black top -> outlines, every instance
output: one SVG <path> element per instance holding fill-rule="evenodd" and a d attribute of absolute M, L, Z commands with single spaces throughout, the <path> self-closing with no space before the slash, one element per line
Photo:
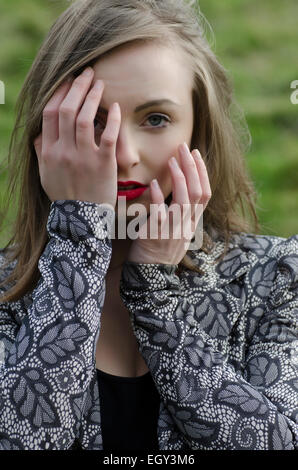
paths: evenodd
<path fill-rule="evenodd" d="M 158 450 L 157 427 L 157 423 L 159 414 L 160 398 L 150 372 L 138 377 L 121 377 L 109 374 L 97 369 L 97 373 L 99 388 L 101 416 L 103 447 L 103 451 L 132 450 Z"/>

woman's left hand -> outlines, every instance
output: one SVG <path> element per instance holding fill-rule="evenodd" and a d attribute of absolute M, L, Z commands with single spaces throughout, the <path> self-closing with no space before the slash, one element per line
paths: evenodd
<path fill-rule="evenodd" d="M 150 189 L 151 203 L 156 206 L 150 207 L 150 215 L 140 227 L 138 233 L 138 238 L 132 242 L 126 261 L 141 263 L 167 264 L 174 265 L 179 263 L 185 255 L 196 230 L 199 220 L 211 197 L 211 190 L 207 171 L 203 160 L 198 150 L 189 151 L 188 145 L 184 144 L 179 146 L 182 164 L 182 170 L 176 159 L 177 167 L 171 163 L 173 159 L 168 161 L 172 180 L 172 199 L 169 209 L 165 203 L 164 195 L 158 184 L 156 189 L 151 181 Z M 150 238 L 150 227 L 155 227 L 155 238 Z M 170 217 L 172 210 L 175 215 Z M 185 232 L 188 223 L 188 233 Z"/>

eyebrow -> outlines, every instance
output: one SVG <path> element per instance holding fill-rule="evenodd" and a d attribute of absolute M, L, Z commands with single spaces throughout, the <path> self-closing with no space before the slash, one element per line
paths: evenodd
<path fill-rule="evenodd" d="M 159 99 L 157 100 L 153 100 L 138 106 L 135 108 L 134 113 L 137 113 L 143 110 L 144 109 L 154 106 L 165 104 L 175 106 L 181 106 L 181 105 L 171 100 L 167 99 Z M 104 108 L 100 106 L 98 108 L 98 113 L 99 111 L 105 114 L 108 114 L 108 111 Z"/>

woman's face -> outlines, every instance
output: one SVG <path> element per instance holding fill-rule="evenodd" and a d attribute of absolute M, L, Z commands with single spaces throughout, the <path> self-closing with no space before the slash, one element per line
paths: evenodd
<path fill-rule="evenodd" d="M 156 177 L 166 199 L 172 191 L 172 181 L 167 161 L 174 155 L 180 163 L 180 158 L 177 146 L 185 141 L 190 146 L 193 129 L 193 109 L 192 100 L 193 74 L 188 65 L 185 57 L 177 48 L 173 49 L 165 46 L 132 44 L 122 47 L 99 59 L 93 67 L 95 72 L 93 82 L 98 79 L 102 79 L 105 85 L 95 125 L 95 141 L 98 145 L 107 120 L 107 111 L 113 102 L 118 102 L 121 109 L 121 124 L 116 149 L 116 155 L 118 170 L 117 181 L 124 181 L 133 180 L 148 185 L 148 189 L 138 198 L 130 201 L 126 201 L 126 209 L 133 203 L 144 204 L 148 215 L 150 208 L 150 193 L 149 184 Z M 157 100 L 168 100 L 172 102 L 166 102 L 149 106 L 149 102 Z M 115 210 L 116 216 L 120 216 L 117 203 Z M 142 106 L 142 109 L 135 109 Z"/>

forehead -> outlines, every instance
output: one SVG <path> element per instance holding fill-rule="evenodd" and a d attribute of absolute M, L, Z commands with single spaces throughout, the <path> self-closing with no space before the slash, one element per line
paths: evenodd
<path fill-rule="evenodd" d="M 152 43 L 150 44 L 135 44 L 123 45 L 101 57 L 94 65 L 95 74 L 94 79 L 103 79 L 105 83 L 105 90 L 118 90 L 124 93 L 133 94 L 137 90 L 142 90 L 152 94 L 155 90 L 159 91 L 179 93 L 180 96 L 189 91 L 193 85 L 193 75 L 185 54 L 180 48 L 172 46 L 165 46 Z"/>

